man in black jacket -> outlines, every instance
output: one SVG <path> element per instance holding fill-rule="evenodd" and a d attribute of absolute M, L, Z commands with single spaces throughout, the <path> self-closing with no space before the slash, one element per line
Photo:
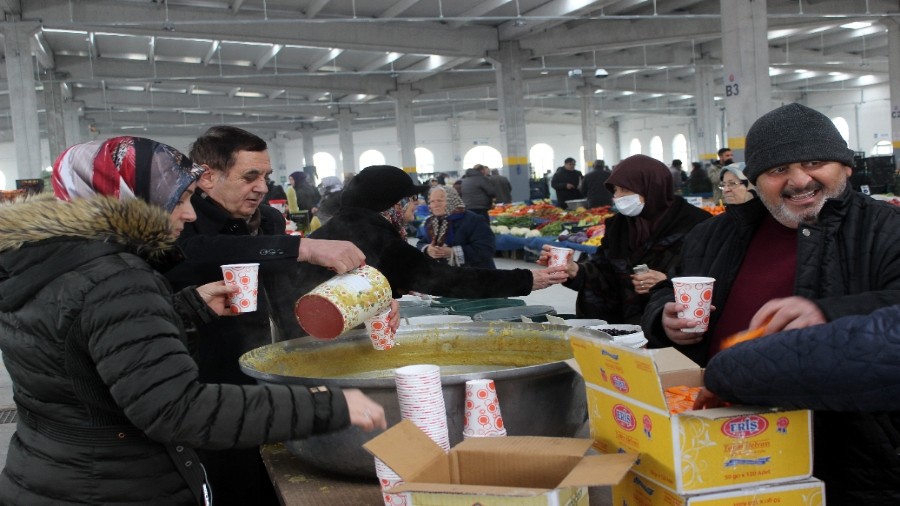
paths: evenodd
<path fill-rule="evenodd" d="M 789 104 L 764 115 L 753 124 L 746 137 L 747 177 L 756 185 L 760 198 L 729 207 L 728 211 L 694 228 L 685 240 L 680 275 L 715 277 L 712 303 L 715 308 L 706 333 L 690 332 L 696 324 L 677 317 L 677 312 L 688 308 L 675 301 L 671 285 L 655 290 L 641 322 L 652 347 L 675 346 L 701 365 L 721 349 L 723 339 L 740 330 L 765 326 L 765 334 L 812 326 L 850 315 L 863 315 L 900 301 L 900 209 L 853 191 L 848 182 L 854 155 L 828 117 L 799 104 Z M 876 419 L 874 415 L 816 412 L 814 475 L 826 482 L 829 504 L 898 504 L 897 476 L 900 460 L 895 448 L 900 447 L 900 424 Z"/>
<path fill-rule="evenodd" d="M 584 197 L 579 189 L 582 182 L 583 177 L 580 171 L 575 170 L 576 162 L 574 158 L 569 157 L 565 159 L 563 166 L 557 169 L 551 180 L 551 186 L 556 190 L 557 198 L 557 205 L 566 210 L 566 201 L 582 199 Z"/>
<path fill-rule="evenodd" d="M 266 182 L 272 171 L 265 141 L 252 133 L 231 126 L 217 126 L 211 128 L 195 141 L 190 152 L 191 159 L 206 169 L 191 200 L 197 216 L 196 222 L 187 223 L 178 241 L 187 260 L 165 274 L 176 289 L 222 279 L 221 264 L 260 262 L 260 276 L 257 311 L 217 320 L 199 329 L 195 356 L 199 369 L 199 381 L 209 383 L 254 384 L 254 380 L 241 372 L 238 360 L 243 353 L 273 342 L 273 330 L 269 322 L 273 306 L 292 306 L 293 301 L 278 301 L 279 293 L 288 293 L 286 288 L 297 281 L 297 262 L 306 262 L 327 267 L 341 274 L 363 264 L 365 257 L 359 249 L 350 242 L 307 239 L 285 234 L 285 219 L 278 210 L 260 203 L 268 190 Z M 200 453 L 216 495 L 215 504 L 277 504 L 272 487 L 267 478 L 257 449 Z"/>

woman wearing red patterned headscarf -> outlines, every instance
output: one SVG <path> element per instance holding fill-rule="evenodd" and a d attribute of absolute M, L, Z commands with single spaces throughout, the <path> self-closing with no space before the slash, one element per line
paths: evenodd
<path fill-rule="evenodd" d="M 197 367 L 188 352 L 186 326 L 194 327 L 226 312 L 228 290 L 220 282 L 172 294 L 157 269 L 176 259 L 172 245 L 184 224 L 196 218 L 189 198 L 203 169 L 175 149 L 144 138 L 120 137 L 76 145 L 66 150 L 54 164 L 52 183 L 57 199 L 38 198 L 0 207 L 0 350 L 13 383 L 19 419 L 0 480 L 0 505 L 210 504 L 213 492 L 206 484 L 204 470 L 191 447 L 227 448 L 280 441 L 344 427 L 352 423 L 367 429 L 385 425 L 381 407 L 357 392 L 336 390 L 312 393 L 306 387 L 208 385 L 197 383 Z"/>

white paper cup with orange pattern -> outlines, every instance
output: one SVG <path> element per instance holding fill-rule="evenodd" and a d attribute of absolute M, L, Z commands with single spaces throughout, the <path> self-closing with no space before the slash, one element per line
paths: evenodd
<path fill-rule="evenodd" d="M 247 263 L 243 264 L 227 264 L 221 266 L 223 276 L 226 286 L 233 287 L 237 287 L 241 290 L 230 297 L 231 312 L 235 314 L 253 312 L 257 310 L 258 280 L 259 263 Z"/>
<path fill-rule="evenodd" d="M 678 312 L 678 318 L 692 320 L 700 323 L 695 327 L 683 329 L 684 332 L 693 333 L 704 333 L 708 328 L 710 316 L 713 287 L 715 279 L 708 277 L 677 277 L 672 279 L 675 295 L 675 302 L 681 304 L 688 304 L 688 308 Z"/>

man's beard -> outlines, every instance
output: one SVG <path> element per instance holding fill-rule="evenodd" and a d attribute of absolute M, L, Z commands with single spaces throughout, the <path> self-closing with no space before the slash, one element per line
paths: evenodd
<path fill-rule="evenodd" d="M 827 199 L 839 197 L 844 191 L 848 182 L 845 178 L 833 192 L 828 192 L 824 186 L 817 181 L 813 180 L 802 189 L 787 190 L 779 193 L 774 202 L 768 201 L 763 192 L 759 192 L 759 197 L 765 206 L 777 221 L 788 228 L 798 228 L 801 223 L 808 224 L 814 224 Z M 813 206 L 806 209 L 799 213 L 790 211 L 782 198 L 802 194 L 812 191 L 821 191 L 823 198 Z"/>

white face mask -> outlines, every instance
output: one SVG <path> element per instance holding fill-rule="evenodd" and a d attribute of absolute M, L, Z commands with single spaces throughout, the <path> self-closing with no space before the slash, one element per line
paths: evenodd
<path fill-rule="evenodd" d="M 633 194 L 627 196 L 614 199 L 615 208 L 623 215 L 632 217 L 637 216 L 641 213 L 644 207 L 644 203 L 642 203 L 638 194 Z"/>

